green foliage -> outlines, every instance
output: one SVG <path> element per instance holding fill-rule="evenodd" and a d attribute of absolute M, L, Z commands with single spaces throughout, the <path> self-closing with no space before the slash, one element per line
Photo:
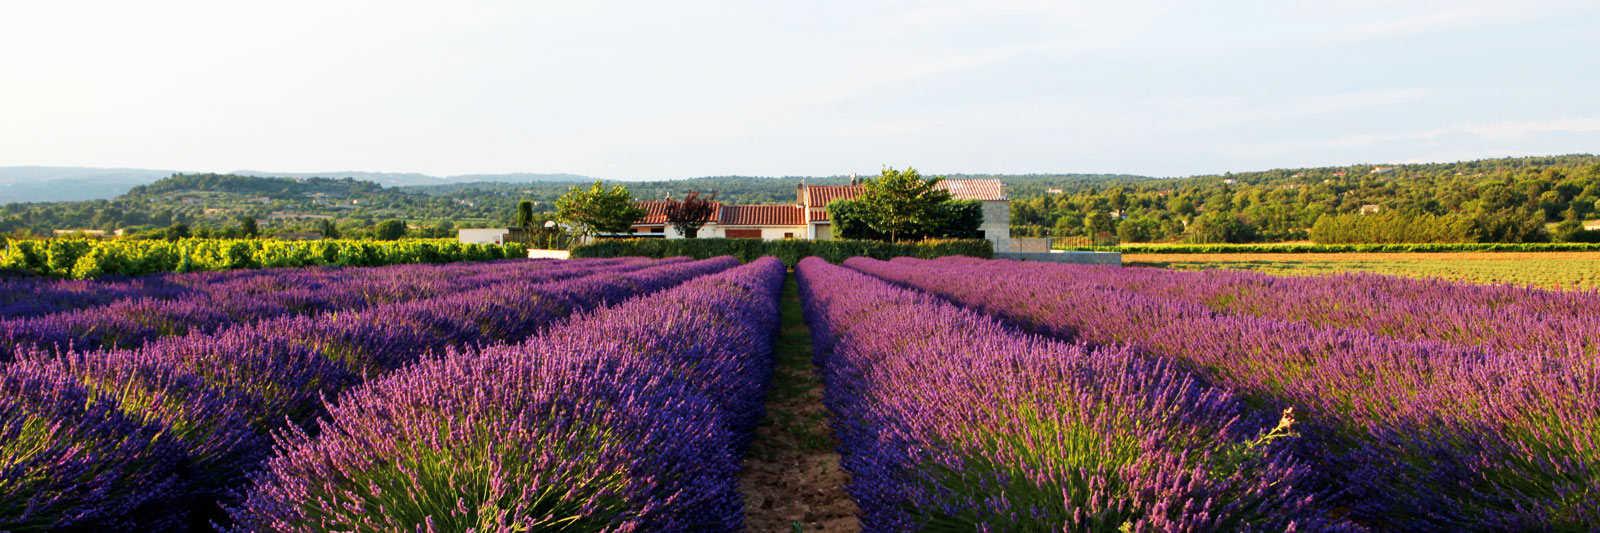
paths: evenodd
<path fill-rule="evenodd" d="M 879 178 L 864 181 L 862 194 L 857 199 L 833 201 L 827 206 L 835 235 L 845 239 L 900 241 L 912 241 L 928 239 L 969 239 L 981 237 L 982 207 L 980 202 L 954 200 L 947 191 L 937 188 L 940 177 L 925 179 L 912 167 L 901 171 L 886 167 Z"/>
<path fill-rule="evenodd" d="M 1243 243 L 1256 241 L 1258 237 L 1256 228 L 1240 216 L 1222 212 L 1209 212 L 1198 217 L 1190 224 L 1185 237 L 1187 242 L 1196 243 Z"/>
<path fill-rule="evenodd" d="M 254 238 L 259 236 L 259 228 L 256 219 L 250 216 L 241 216 L 239 219 L 240 230 L 239 232 L 242 237 L 249 238 Z"/>
<path fill-rule="evenodd" d="M 767 241 L 754 239 L 608 239 L 574 248 L 571 253 L 573 258 L 591 258 L 637 256 L 658 258 L 684 256 L 698 259 L 730 255 L 747 262 L 764 256 L 774 256 L 791 266 L 807 256 L 816 256 L 836 263 L 853 256 L 862 256 L 884 259 L 902 256 L 925 258 L 958 255 L 986 258 L 994 257 L 992 241 L 973 239 L 931 240 L 895 243 L 860 240 L 801 240 L 795 239 Z"/>
<path fill-rule="evenodd" d="M 325 219 L 318 222 L 318 232 L 326 239 L 336 239 L 340 237 L 340 233 L 334 221 Z"/>
<path fill-rule="evenodd" d="M 397 240 L 403 238 L 407 232 L 407 227 L 404 221 L 397 220 L 385 220 L 374 227 L 373 235 L 375 239 L 387 241 Z"/>
<path fill-rule="evenodd" d="M 147 185 L 132 188 L 128 194 L 132 196 L 152 196 L 175 191 L 217 191 L 270 196 L 294 196 L 310 194 L 349 195 L 382 191 L 382 186 L 376 183 L 348 178 L 337 179 L 321 178 L 292 179 L 218 174 L 176 174 Z"/>
<path fill-rule="evenodd" d="M 1408 243 L 1412 242 L 1441 243 L 1466 242 L 1473 240 L 1471 233 L 1472 221 L 1466 217 L 1454 215 L 1433 215 L 1429 214 L 1410 216 L 1392 212 L 1369 214 L 1327 214 L 1320 216 L 1310 230 L 1310 240 L 1324 244 L 1351 243 Z"/>
<path fill-rule="evenodd" d="M 515 220 L 512 227 L 516 227 L 531 230 L 535 223 L 534 206 L 533 202 L 528 200 L 518 202 Z"/>
<path fill-rule="evenodd" d="M 632 224 L 644 216 L 645 212 L 637 206 L 627 188 L 622 185 L 616 185 L 609 189 L 605 188 L 599 180 L 587 189 L 572 187 L 556 201 L 556 213 L 558 219 L 572 226 L 578 235 L 587 236 L 603 233 L 624 233 L 630 231 Z"/>
<path fill-rule="evenodd" d="M 869 214 L 864 204 L 855 200 L 835 200 L 827 205 L 827 211 L 832 227 L 833 234 L 836 238 L 881 241 L 888 240 L 887 235 L 879 232 L 868 224 Z"/>
<path fill-rule="evenodd" d="M 1164 233 L 1159 220 L 1145 216 L 1123 219 L 1117 226 L 1117 235 L 1120 242 L 1150 242 L 1156 240 Z"/>
<path fill-rule="evenodd" d="M 519 244 L 501 246 L 459 243 L 453 240 L 403 240 L 383 242 L 348 240 L 289 241 L 265 239 L 187 239 L 169 240 L 104 240 L 61 239 L 12 241 L 0 255 L 0 269 L 39 275 L 85 279 L 109 275 L 131 276 L 159 273 L 254 268 L 320 266 L 371 266 L 408 263 L 434 263 L 524 257 L 524 247 Z"/>
<path fill-rule="evenodd" d="M 983 221 L 982 203 L 980 201 L 951 199 L 944 202 L 931 214 L 927 234 L 923 238 L 948 239 L 978 239 L 984 237 L 979 229 Z"/>
<path fill-rule="evenodd" d="M 859 205 L 852 210 L 855 216 L 876 234 L 884 236 L 890 241 L 915 240 L 931 236 L 939 223 L 951 217 L 943 212 L 945 205 L 951 198 L 950 193 L 936 187 L 941 178 L 923 179 L 915 169 L 909 167 L 902 171 L 890 167 L 882 170 L 879 178 L 864 180 L 861 195 L 855 200 Z M 842 234 L 841 237 L 852 238 L 857 236 Z"/>
<path fill-rule="evenodd" d="M 1111 213 L 1113 218 L 1154 220 L 1159 231 L 1142 240 L 1156 242 L 1189 241 L 1266 242 L 1305 240 L 1321 218 L 1384 214 L 1416 223 L 1379 228 L 1360 226 L 1339 217 L 1323 234 L 1373 234 L 1383 242 L 1539 242 L 1551 239 L 1543 225 L 1567 219 L 1563 214 L 1573 209 L 1581 217 L 1595 210 L 1600 196 L 1600 155 L 1571 155 L 1377 167 L 1370 165 L 1275 170 L 1173 179 L 1121 179 L 1078 182 L 1047 191 L 1007 181 L 1011 199 L 1013 236 L 1095 237 L 1082 221 L 1095 212 Z M 1227 231 L 1215 231 L 1218 225 L 1246 227 L 1255 230 L 1226 237 Z M 1318 242 L 1356 242 L 1342 238 Z M 1191 231 L 1198 220 L 1204 231 Z"/>

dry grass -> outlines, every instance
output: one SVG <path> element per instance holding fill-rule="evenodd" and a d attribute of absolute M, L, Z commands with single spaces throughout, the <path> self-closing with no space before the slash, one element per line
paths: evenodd
<path fill-rule="evenodd" d="M 1439 278 L 1478 283 L 1530 284 L 1544 287 L 1568 289 L 1600 289 L 1600 252 L 1449 252 L 1444 253 L 1247 253 L 1193 254 L 1132 254 L 1123 256 L 1123 264 L 1130 266 L 1148 266 L 1190 270 L 1207 269 L 1244 269 L 1284 275 L 1317 275 L 1356 271 L 1415 277 Z"/>

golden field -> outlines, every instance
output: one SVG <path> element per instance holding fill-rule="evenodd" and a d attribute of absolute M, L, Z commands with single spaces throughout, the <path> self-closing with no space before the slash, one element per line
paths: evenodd
<path fill-rule="evenodd" d="M 1479 283 L 1527 284 L 1560 289 L 1600 289 L 1600 252 L 1440 252 L 1436 253 L 1227 253 L 1205 254 L 1125 254 L 1122 263 L 1127 266 L 1145 266 L 1192 270 L 1203 269 L 1244 269 L 1284 275 L 1316 275 L 1355 271 L 1414 277 L 1438 278 Z"/>

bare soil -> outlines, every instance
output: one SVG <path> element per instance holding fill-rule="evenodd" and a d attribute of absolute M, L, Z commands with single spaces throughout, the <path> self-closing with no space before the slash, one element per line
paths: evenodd
<path fill-rule="evenodd" d="M 745 498 L 747 530 L 755 532 L 856 532 L 861 530 L 856 505 L 846 492 L 849 476 L 841 467 L 835 441 L 828 425 L 828 412 L 822 402 L 822 384 L 813 363 L 809 329 L 803 319 L 796 285 L 792 276 L 786 282 L 782 298 L 782 330 L 775 347 L 776 367 L 767 400 L 766 417 L 758 429 L 746 458 L 741 478 L 741 491 Z"/>

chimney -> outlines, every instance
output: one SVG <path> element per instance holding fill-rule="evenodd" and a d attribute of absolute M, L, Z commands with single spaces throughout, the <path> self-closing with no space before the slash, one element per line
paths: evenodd
<path fill-rule="evenodd" d="M 858 178 L 856 173 L 852 173 L 850 177 L 850 185 L 854 186 L 859 184 L 858 183 Z"/>

